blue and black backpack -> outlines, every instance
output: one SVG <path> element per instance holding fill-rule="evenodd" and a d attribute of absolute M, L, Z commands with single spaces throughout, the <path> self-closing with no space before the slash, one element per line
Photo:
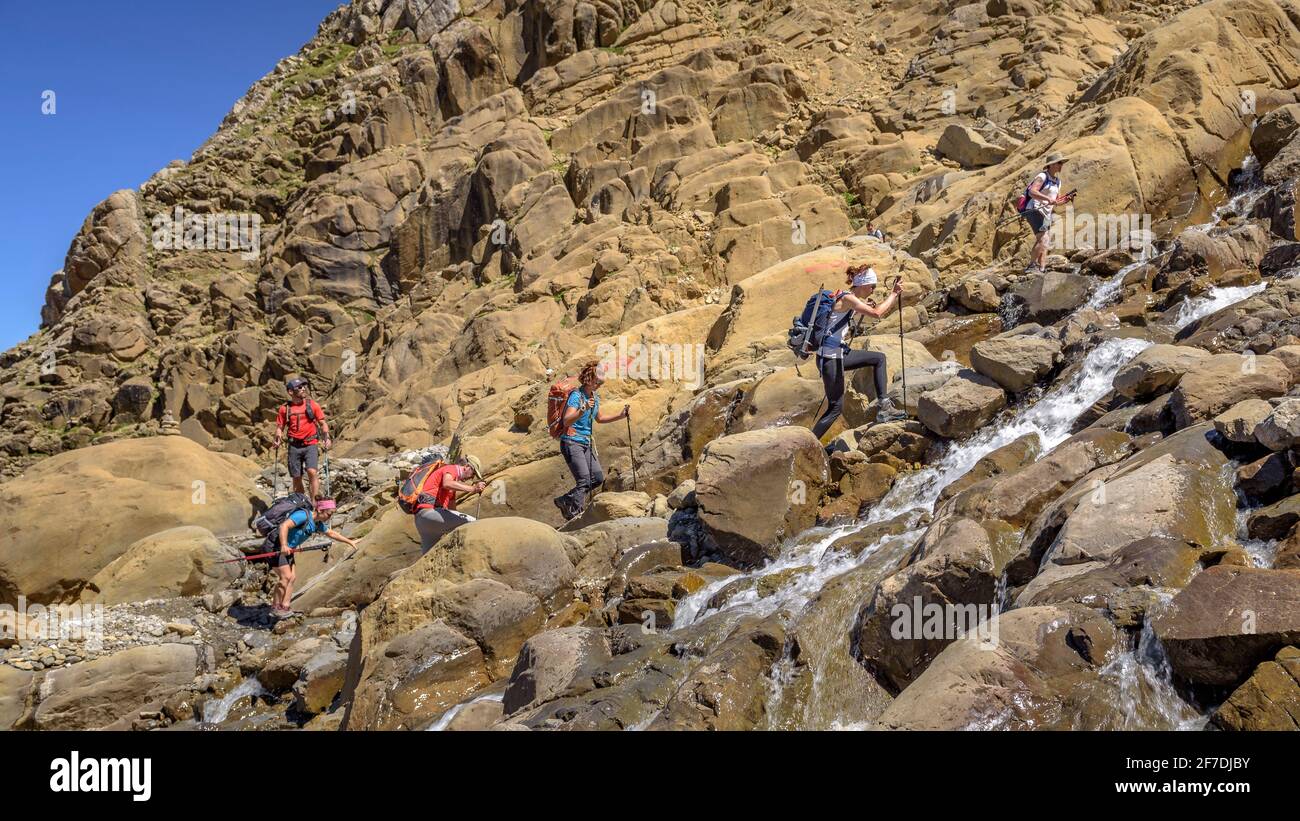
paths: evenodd
<path fill-rule="evenodd" d="M 787 345 L 794 354 L 802 360 L 819 350 L 825 338 L 838 332 L 849 322 L 853 312 L 846 312 L 844 316 L 832 326 L 831 317 L 835 303 L 845 292 L 841 290 L 832 291 L 820 289 L 809 298 L 801 315 L 793 319 L 788 335 Z"/>

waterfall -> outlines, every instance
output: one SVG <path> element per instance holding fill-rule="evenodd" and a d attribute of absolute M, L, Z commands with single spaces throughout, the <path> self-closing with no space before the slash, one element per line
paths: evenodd
<path fill-rule="evenodd" d="M 203 713 L 203 724 L 218 725 L 226 720 L 231 710 L 241 699 L 248 698 L 253 699 L 270 694 L 256 678 L 250 677 L 242 680 L 238 685 L 219 700 L 207 702 L 204 706 Z"/>
<path fill-rule="evenodd" d="M 425 729 L 431 732 L 444 731 L 455 717 L 464 709 L 470 705 L 482 702 L 503 702 L 503 691 L 479 696 L 457 704 L 448 709 L 437 719 Z"/>
<path fill-rule="evenodd" d="M 1181 303 L 1173 321 L 1173 328 L 1176 332 L 1200 319 L 1261 292 L 1267 287 L 1267 283 L 1260 282 L 1249 286 L 1219 287 L 1211 287 L 1202 295 L 1188 299 Z"/>

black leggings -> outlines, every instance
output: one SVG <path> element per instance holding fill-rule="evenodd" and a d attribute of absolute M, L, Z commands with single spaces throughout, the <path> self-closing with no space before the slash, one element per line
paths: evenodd
<path fill-rule="evenodd" d="M 875 388 L 878 399 L 886 396 L 886 359 L 883 353 L 876 351 L 854 350 L 846 352 L 843 358 L 824 358 L 818 355 L 817 362 L 822 378 L 828 403 L 828 407 L 812 428 L 813 433 L 820 439 L 841 414 L 845 389 L 845 372 L 866 366 L 873 367 Z"/>

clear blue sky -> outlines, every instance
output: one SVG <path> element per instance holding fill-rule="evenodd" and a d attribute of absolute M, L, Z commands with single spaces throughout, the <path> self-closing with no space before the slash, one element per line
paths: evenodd
<path fill-rule="evenodd" d="M 93 206 L 117 189 L 137 187 L 173 159 L 187 159 L 216 129 L 229 108 L 281 58 L 294 53 L 314 35 L 321 20 L 345 0 L 72 0 L 68 2 L 0 1 L 0 169 L 4 172 L 0 197 L 0 276 L 7 287 L 0 301 L 0 350 L 7 349 L 36 331 L 49 275 L 61 268 L 70 242 Z M 56 92 L 56 114 L 42 115 L 43 91 Z"/>

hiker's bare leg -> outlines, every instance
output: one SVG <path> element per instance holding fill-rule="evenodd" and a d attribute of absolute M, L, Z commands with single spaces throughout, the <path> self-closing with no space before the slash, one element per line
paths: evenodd
<path fill-rule="evenodd" d="M 311 497 L 314 501 L 319 498 L 319 489 L 318 470 L 314 468 L 307 468 L 306 471 L 311 490 Z"/>
<path fill-rule="evenodd" d="M 1049 232 L 1045 231 L 1036 236 L 1033 252 L 1033 260 L 1041 267 L 1045 267 L 1048 250 Z"/>
<path fill-rule="evenodd" d="M 304 484 L 301 476 L 293 477 L 293 490 L 297 493 L 304 493 Z"/>
<path fill-rule="evenodd" d="M 276 586 L 273 594 L 272 605 L 274 609 L 284 609 L 287 600 L 292 587 L 293 567 L 286 565 L 276 568 L 277 580 Z"/>

